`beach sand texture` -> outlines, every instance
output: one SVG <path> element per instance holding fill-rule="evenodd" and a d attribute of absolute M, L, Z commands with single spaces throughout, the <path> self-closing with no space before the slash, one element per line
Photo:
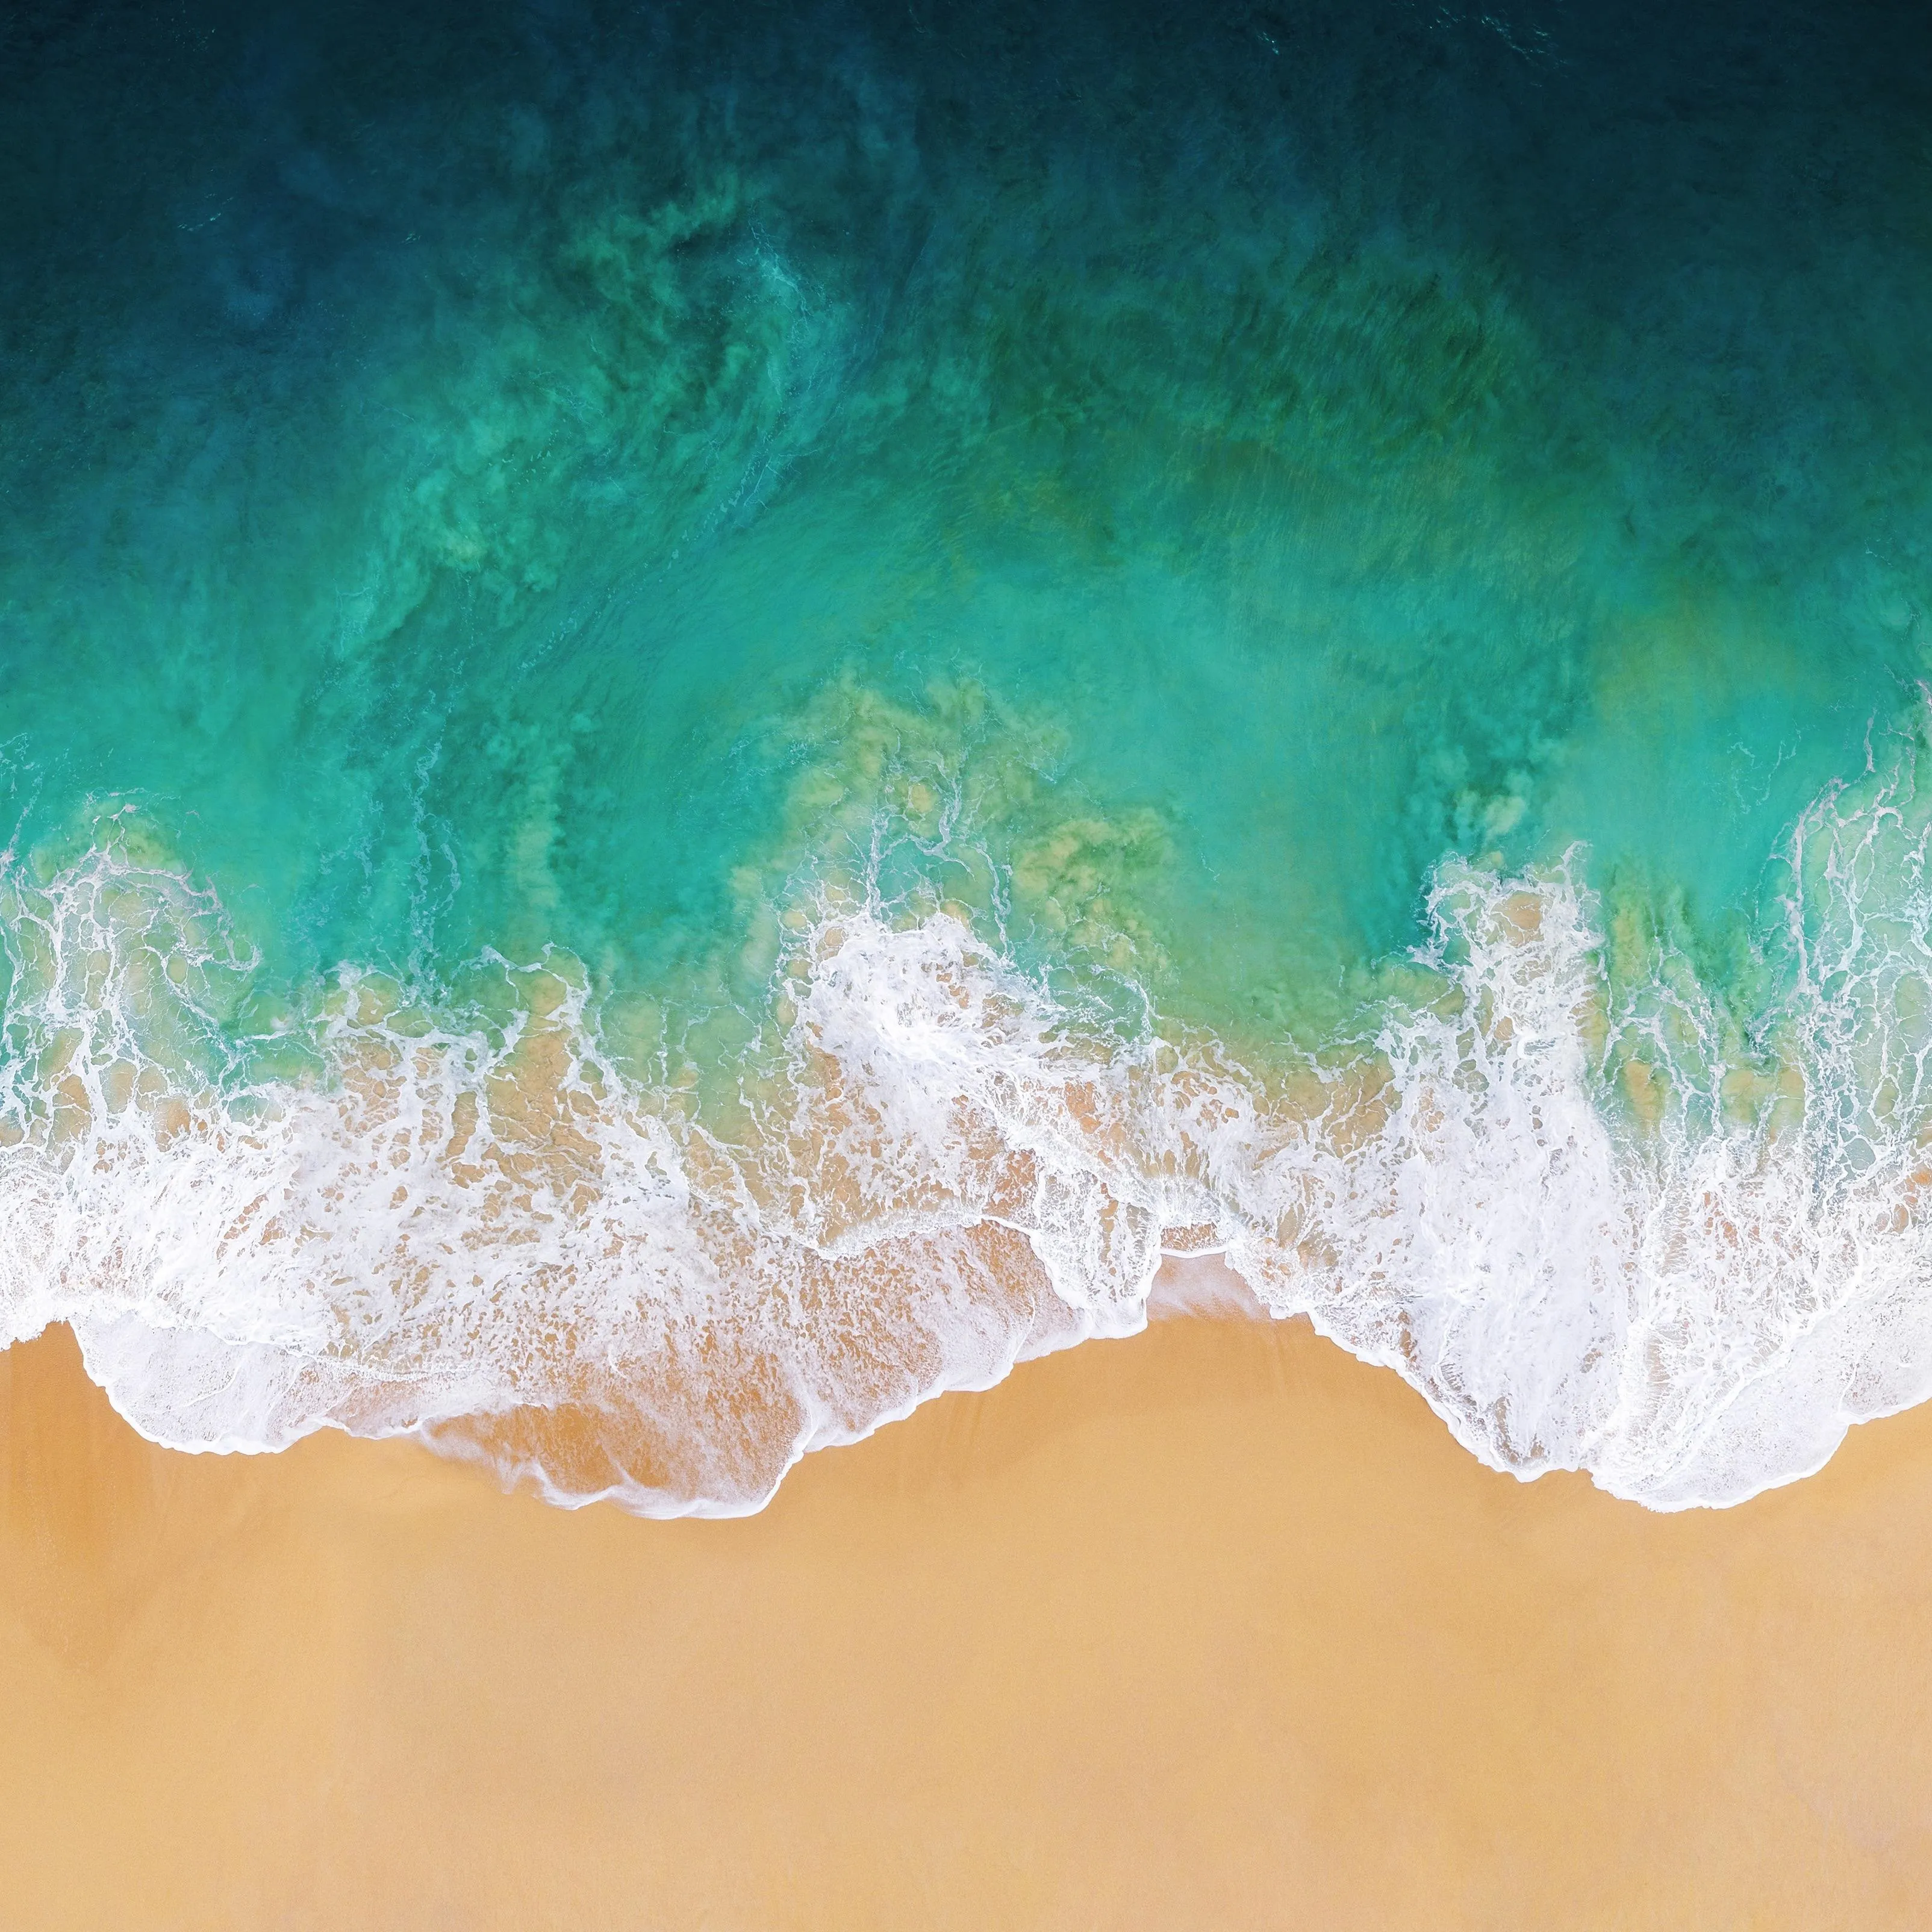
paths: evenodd
<path fill-rule="evenodd" d="M 990 1393 L 948 1396 L 856 1448 L 811 1456 L 756 1518 L 674 1522 L 553 1509 L 409 1444 L 317 1436 L 276 1457 L 192 1457 L 150 1447 L 118 1422 L 61 1330 L 2 1355 L 1 1918 L 20 1928 L 1878 1928 L 1925 1924 L 1932 1902 L 1932 1409 L 1858 1428 L 1820 1475 L 1732 1510 L 1656 1516 L 1561 1475 L 1524 1486 L 1468 1456 L 1410 1389 L 1292 1324 L 1188 1318 L 1028 1365 Z"/>

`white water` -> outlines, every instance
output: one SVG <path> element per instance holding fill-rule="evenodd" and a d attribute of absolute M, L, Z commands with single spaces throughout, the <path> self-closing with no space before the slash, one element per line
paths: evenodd
<path fill-rule="evenodd" d="M 1610 984 L 1595 905 L 1570 869 L 1511 880 L 1446 860 L 1431 892 L 1432 952 L 1358 1050 L 1264 1081 L 1216 1042 L 1150 1024 L 1128 1041 L 1090 1029 L 950 916 L 898 924 L 874 904 L 820 900 L 781 959 L 778 1030 L 747 1061 L 734 1129 L 700 1126 L 686 1089 L 639 1090 L 612 1072 L 573 972 L 526 973 L 523 1016 L 503 1034 L 438 1028 L 368 979 L 346 974 L 321 1027 L 316 1075 L 242 1084 L 219 1067 L 220 982 L 238 973 L 218 906 L 176 878 L 103 850 L 42 886 L 11 875 L 3 888 L 10 977 L 0 1147 L 0 1343 L 70 1322 L 92 1374 L 144 1434 L 186 1449 L 272 1450 L 324 1425 L 370 1434 L 412 1430 L 577 1502 L 607 1493 L 646 1514 L 754 1509 L 807 1449 L 854 1438 L 944 1388 L 988 1385 L 1027 1354 L 1141 1326 L 1162 1250 L 1221 1252 L 1274 1314 L 1307 1313 L 1325 1334 L 1411 1381 L 1474 1454 L 1522 1476 L 1570 1467 L 1654 1508 L 1728 1504 L 1817 1468 L 1849 1425 L 1932 1394 L 1932 1153 L 1925 1144 L 1932 983 L 1926 820 L 1907 766 L 1822 799 L 1796 830 L 1788 857 L 1786 998 L 1749 1057 L 1683 962 L 1660 948 L 1642 976 Z"/>

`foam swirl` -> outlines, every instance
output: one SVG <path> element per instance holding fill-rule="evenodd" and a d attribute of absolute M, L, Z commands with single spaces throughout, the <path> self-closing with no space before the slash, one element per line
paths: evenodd
<path fill-rule="evenodd" d="M 1163 1252 L 1220 1250 L 1275 1316 L 1304 1314 L 1349 1350 L 1402 1373 L 1485 1462 L 1523 1475 L 1568 1467 L 1655 1508 L 1734 1502 L 1822 1463 L 1849 1424 L 1932 1394 L 1932 1265 L 1926 1078 L 1932 1037 L 1932 910 L 1923 864 L 1931 823 L 1910 762 L 1820 799 L 1795 830 L 1768 950 L 1785 991 L 1744 1025 L 1661 940 L 1619 973 L 1577 862 L 1514 878 L 1445 860 L 1428 896 L 1430 943 L 1353 1042 L 1266 1058 L 1160 1021 L 1101 1024 L 946 911 L 902 916 L 872 894 L 820 890 L 784 939 L 768 1019 L 722 1111 L 674 1078 L 647 1084 L 617 1070 L 580 969 L 562 957 L 501 974 L 517 994 L 507 1021 L 430 1009 L 376 976 L 347 972 L 279 1053 L 244 1054 L 226 1016 L 249 968 L 212 896 L 109 844 L 43 884 L 8 875 L 6 1051 L 0 1105 L 0 1339 L 72 1322 L 92 1373 L 145 1434 L 187 1449 L 273 1450 L 325 1425 L 370 1435 L 412 1431 L 575 1503 L 608 1494 L 646 1514 L 754 1509 L 806 1450 L 854 1438 L 943 1389 L 989 1384 L 1027 1354 L 1140 1326 Z"/>

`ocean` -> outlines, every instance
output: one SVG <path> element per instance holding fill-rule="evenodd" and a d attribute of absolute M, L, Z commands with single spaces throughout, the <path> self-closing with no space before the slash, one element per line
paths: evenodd
<path fill-rule="evenodd" d="M 70 1323 L 92 1375 L 144 1435 L 184 1450 L 274 1450 L 320 1427 L 422 1438 L 571 1504 L 608 1496 L 648 1515 L 755 1510 L 796 1460 L 1047 1351 L 1141 1328 L 1164 1258 L 1220 1256 L 1265 1305 L 1406 1377 L 1473 1454 L 1526 1478 L 1567 1468 L 1656 1509 L 1729 1504 L 1817 1468 L 1852 1424 L 1932 1396 L 1932 25 L 1914 8 L 1510 0 L 1214 5 L 848 4 L 27 4 L 0 34 L 0 1342 Z"/>

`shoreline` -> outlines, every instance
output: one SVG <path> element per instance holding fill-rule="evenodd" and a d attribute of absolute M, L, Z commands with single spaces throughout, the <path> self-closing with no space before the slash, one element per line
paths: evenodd
<path fill-rule="evenodd" d="M 22 1923 L 85 1928 L 653 1927 L 1456 1927 L 1907 1926 L 1932 1910 L 1932 1408 L 1858 1429 L 1820 1474 L 1730 1510 L 1660 1516 L 1563 1474 L 1525 1484 L 1478 1464 L 1406 1386 L 1293 1324 L 1191 1318 L 1030 1362 L 988 1392 L 946 1396 L 856 1447 L 808 1457 L 758 1516 L 664 1522 L 550 1508 L 409 1443 L 317 1435 L 272 1457 L 190 1456 L 152 1448 L 118 1420 L 60 1330 L 0 1356 L 0 1710 L 7 1718 L 0 1848 Z"/>
<path fill-rule="evenodd" d="M 8 1159 L 36 1214 L 17 1218 L 9 1334 L 75 1323 L 96 1374 L 149 1440 L 190 1448 L 280 1448 L 321 1425 L 407 1435 L 543 1476 L 556 1502 L 615 1495 L 644 1514 L 754 1513 L 808 1445 L 856 1440 L 946 1388 L 984 1389 L 1018 1360 L 1141 1320 L 1138 1292 L 1166 1245 L 1212 1239 L 1278 1314 L 1306 1313 L 1349 1351 L 1411 1379 L 1472 1453 L 1496 1468 L 1586 1466 L 1606 1490 L 1660 1510 L 1731 1504 L 1821 1467 L 1847 1424 L 1926 1400 L 1931 1351 L 1911 1330 L 1932 1223 L 1916 1213 L 1924 1150 L 1902 1126 L 1852 1133 L 1843 1109 L 1869 1104 L 1841 1054 L 1815 1130 L 1764 1113 L 1750 1131 L 1696 1128 L 1690 1109 L 1641 1150 L 1619 1130 L 1592 1040 L 1610 1024 L 1594 899 L 1568 876 L 1505 879 L 1444 861 L 1429 899 L 1449 995 L 1395 1012 L 1358 1060 L 1274 1093 L 1209 1036 L 1195 1054 L 1149 1034 L 1117 1055 L 1097 1036 L 1062 1056 L 1038 1046 L 1068 1015 L 951 917 L 893 926 L 874 909 L 799 932 L 779 1121 L 724 1142 L 677 1096 L 605 1082 L 568 976 L 539 973 L 527 1029 L 490 1042 L 394 1034 L 381 1001 L 340 1036 L 340 1084 L 291 1091 L 244 1122 L 246 1091 L 134 1105 L 118 1060 L 94 1066 Z M 1873 1039 L 1882 1048 L 1910 1006 L 1892 961 L 1868 973 L 1865 993 L 1894 1016 Z M 82 1128 L 99 1136 L 89 1161 L 62 1151 Z"/>

